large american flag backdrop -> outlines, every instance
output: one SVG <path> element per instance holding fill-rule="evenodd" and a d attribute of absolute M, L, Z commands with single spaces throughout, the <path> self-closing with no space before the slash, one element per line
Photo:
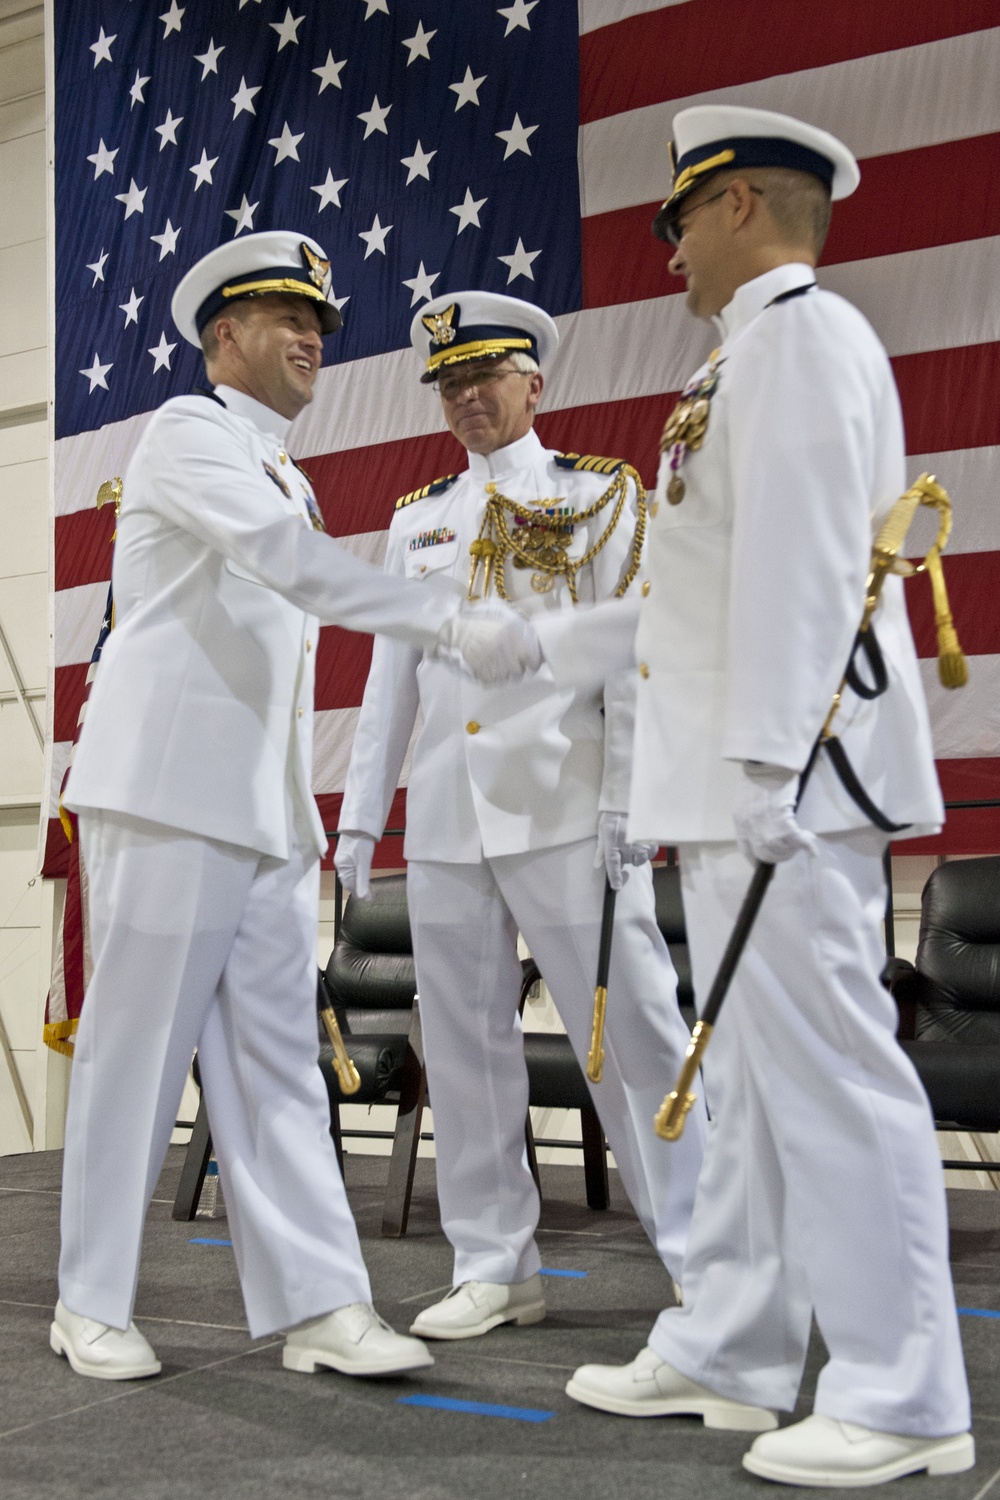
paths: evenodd
<path fill-rule="evenodd" d="M 1000 566 L 1000 515 L 995 499 L 1000 413 L 1000 41 L 996 0 L 845 0 L 822 8 L 785 0 L 351 0 L 159 0 L 55 0 L 56 386 L 53 709 L 45 874 L 62 875 L 68 854 L 56 807 L 111 573 L 113 514 L 93 505 L 99 482 L 121 472 L 152 408 L 199 383 L 199 360 L 170 324 L 169 293 L 187 267 L 216 243 L 255 229 L 292 226 L 326 246 L 345 329 L 329 341 L 314 403 L 295 425 L 291 447 L 312 475 L 329 530 L 360 556 L 380 562 L 395 497 L 463 463 L 407 344 L 411 312 L 428 296 L 471 285 L 534 299 L 558 318 L 563 342 L 551 367 L 538 429 L 547 445 L 628 457 L 652 481 L 660 429 L 675 393 L 711 345 L 711 332 L 693 320 L 648 224 L 670 185 L 666 146 L 674 110 L 692 102 L 739 101 L 798 114 L 842 137 L 863 161 L 861 190 L 836 212 L 819 279 L 861 306 L 889 349 L 903 401 L 912 474 L 930 468 L 952 489 L 957 521 L 947 568 L 958 628 L 971 664 L 970 686 L 947 695 L 936 684 L 933 623 L 926 579 L 907 585 L 948 799 L 1000 795 L 1000 615 L 993 590 Z M 371 652 L 369 639 L 325 628 L 317 659 L 316 788 L 328 827 L 334 826 Z M 1000 848 L 1000 817 L 984 811 L 954 814 L 942 839 L 906 847 L 966 852 Z"/>

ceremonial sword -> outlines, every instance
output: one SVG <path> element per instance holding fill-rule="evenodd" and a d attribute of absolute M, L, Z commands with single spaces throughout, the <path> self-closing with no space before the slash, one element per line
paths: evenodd
<path fill-rule="evenodd" d="M 951 530 L 951 503 L 946 491 L 926 472 L 895 503 L 875 540 L 866 587 L 864 610 L 850 658 L 822 728 L 799 779 L 795 806 L 797 810 L 821 750 L 837 741 L 831 730 L 846 684 L 857 682 L 854 661 L 859 647 L 873 660 L 873 633 L 868 631 L 886 578 L 891 572 L 909 576 L 926 570 L 931 578 L 938 634 L 940 679 L 945 688 L 963 686 L 968 674 L 947 601 L 940 556 Z M 691 1090 L 720 1011 L 776 868 L 774 863 L 758 861 L 699 1020 L 695 1025 L 675 1087 L 666 1097 L 654 1120 L 656 1133 L 665 1140 L 678 1140 L 683 1131 L 686 1116 L 697 1098 Z M 899 556 L 915 511 L 922 506 L 934 508 L 939 514 L 938 534 L 922 565 L 915 566 Z"/>

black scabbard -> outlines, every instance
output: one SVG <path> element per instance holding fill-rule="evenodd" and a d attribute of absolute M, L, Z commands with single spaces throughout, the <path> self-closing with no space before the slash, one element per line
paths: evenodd
<path fill-rule="evenodd" d="M 607 989 L 610 965 L 617 893 L 606 878 L 602 912 L 602 920 L 596 983 L 596 987 Z"/>

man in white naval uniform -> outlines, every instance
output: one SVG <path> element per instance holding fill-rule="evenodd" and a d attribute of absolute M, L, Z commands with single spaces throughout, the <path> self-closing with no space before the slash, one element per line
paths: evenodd
<path fill-rule="evenodd" d="M 396 1335 L 378 1316 L 329 1134 L 328 1104 L 318 1066 L 315 975 L 319 859 L 326 843 L 311 788 L 313 681 L 318 618 L 358 630 L 385 630 L 429 653 L 457 607 L 454 586 L 402 583 L 358 562 L 326 535 L 310 484 L 285 451 L 290 420 L 310 401 L 326 335 L 342 321 L 329 299 L 329 266 L 319 245 L 293 233 L 271 232 L 239 239 L 212 252 L 189 271 L 173 295 L 172 314 L 184 338 L 203 347 L 214 392 L 171 399 L 152 416 L 126 472 L 113 567 L 116 622 L 97 672 L 64 801 L 77 813 L 90 887 L 94 970 L 77 1038 L 66 1132 L 60 1291 L 50 1342 L 80 1374 L 122 1380 L 155 1374 L 161 1365 L 132 1319 L 145 1211 L 160 1170 L 193 1051 L 197 1048 L 251 1335 L 293 1327 L 284 1350 L 285 1367 L 310 1372 L 321 1365 L 356 1374 L 389 1373 L 432 1363 L 421 1342 Z"/>
<path fill-rule="evenodd" d="M 570 623 L 546 619 L 536 628 L 557 683 L 588 680 L 590 654 L 604 650 L 606 671 L 637 660 L 640 676 L 628 836 L 678 843 L 696 997 L 706 997 L 757 859 L 778 865 L 706 1056 L 704 1075 L 714 1118 L 692 1224 L 681 1306 L 664 1312 L 632 1365 L 581 1367 L 567 1388 L 578 1401 L 622 1415 L 702 1414 L 707 1425 L 762 1431 L 743 1461 L 754 1474 L 791 1484 L 857 1487 L 921 1470 L 956 1473 L 974 1463 L 968 1395 L 949 1267 L 944 1192 L 930 1109 L 914 1069 L 895 1041 L 895 1008 L 880 984 L 886 833 L 871 825 L 822 752 L 797 812 L 796 788 L 847 662 L 861 615 L 873 536 L 905 484 L 902 419 L 888 358 L 869 325 L 851 305 L 814 285 L 832 198 L 852 192 L 860 176 L 852 154 L 826 133 L 769 111 L 704 105 L 677 115 L 675 186 L 654 227 L 678 246 L 670 268 L 687 279 L 689 309 L 716 324 L 722 343 L 691 381 L 666 428 L 648 555 L 649 598 Z M 873 625 L 889 674 L 885 695 L 867 701 L 847 689 L 835 726 L 864 790 L 890 824 L 933 833 L 943 821 L 926 709 L 899 578 L 888 579 Z M 777 1432 L 774 1411 L 794 1408 L 813 1314 L 829 1350 L 810 1418 Z"/>
<path fill-rule="evenodd" d="M 434 1114 L 438 1191 L 443 1227 L 455 1250 L 453 1293 L 421 1313 L 410 1330 L 434 1338 L 472 1338 L 503 1322 L 530 1323 L 545 1315 L 535 1238 L 540 1204 L 523 1143 L 529 1090 L 518 1013 L 520 929 L 545 978 L 581 1065 L 586 1067 L 605 876 L 619 889 L 610 975 L 603 1079 L 591 1091 L 632 1204 L 675 1281 L 680 1277 L 706 1121 L 700 1108 L 683 1145 L 674 1152 L 654 1137 L 650 1124 L 663 1082 L 689 1040 L 676 1003 L 676 977 L 656 921 L 648 847 L 629 845 L 624 836 L 634 705 L 634 672 L 595 692 L 559 691 L 545 668 L 518 683 L 490 688 L 429 658 L 419 646 L 386 640 L 376 642 L 345 789 L 336 862 L 347 888 L 365 895 L 374 843 L 384 828 L 417 713 L 421 713 L 407 796 L 408 894 L 430 1098 Z M 517 299 L 473 291 L 433 299 L 413 319 L 411 339 L 439 390 L 446 421 L 469 452 L 469 468 L 400 500 L 390 528 L 386 567 L 392 577 L 454 577 L 474 595 L 495 587 L 531 617 L 623 594 L 640 567 L 645 513 L 633 470 L 620 461 L 561 455 L 543 448 L 531 425 L 544 380 L 537 366 L 556 346 L 557 330 L 546 313 Z M 637 865 L 623 884 L 623 863 Z"/>

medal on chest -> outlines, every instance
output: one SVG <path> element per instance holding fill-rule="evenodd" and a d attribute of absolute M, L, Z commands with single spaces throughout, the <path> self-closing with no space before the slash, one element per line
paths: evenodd
<path fill-rule="evenodd" d="M 697 376 L 685 387 L 664 426 L 659 445 L 661 454 L 668 454 L 671 474 L 666 491 L 668 503 L 678 505 L 684 500 L 686 485 L 681 471 L 688 452 L 696 452 L 702 447 L 708 427 L 712 399 L 718 386 L 720 369 L 723 362 L 720 349 L 716 349 L 710 357 L 708 370 L 703 376 Z"/>

